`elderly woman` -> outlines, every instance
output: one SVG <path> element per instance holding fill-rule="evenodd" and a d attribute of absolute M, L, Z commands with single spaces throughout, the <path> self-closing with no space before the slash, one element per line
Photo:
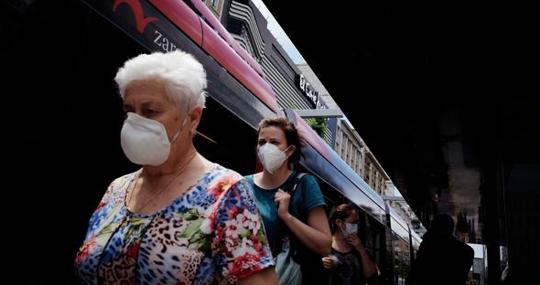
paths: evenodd
<path fill-rule="evenodd" d="M 192 141 L 201 117 L 205 102 L 206 75 L 202 65 L 192 56 L 179 50 L 171 53 L 156 53 L 138 56 L 126 62 L 116 75 L 116 80 L 127 116 L 121 131 L 121 145 L 127 158 L 143 168 L 119 178 L 112 182 L 91 218 L 86 238 L 76 258 L 77 276 L 85 284 L 213 284 L 225 281 L 234 284 L 276 284 L 277 280 L 273 268 L 273 260 L 258 211 L 254 202 L 249 184 L 240 174 L 209 161 L 197 152 Z"/>

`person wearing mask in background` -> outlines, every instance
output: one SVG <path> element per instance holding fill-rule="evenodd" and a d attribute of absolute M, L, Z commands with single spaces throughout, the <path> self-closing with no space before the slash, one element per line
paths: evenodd
<path fill-rule="evenodd" d="M 206 75 L 203 66 L 191 55 L 181 51 L 167 53 L 143 54 L 127 61 L 115 77 L 127 115 L 121 131 L 121 146 L 127 158 L 142 168 L 112 182 L 91 218 L 85 240 L 77 255 L 75 263 L 77 276 L 82 284 L 220 284 L 225 280 L 232 284 L 277 284 L 273 258 L 264 231 L 261 218 L 256 207 L 250 184 L 239 174 L 206 159 L 194 147 L 193 138 L 201 118 L 205 102 Z"/>
<path fill-rule="evenodd" d="M 330 285 L 357 285 L 366 284 L 366 281 L 376 276 L 378 272 L 377 266 L 369 256 L 358 235 L 358 226 L 359 216 L 357 210 L 352 206 L 348 204 L 341 204 L 336 207 L 331 215 L 330 221 L 332 233 L 332 251 L 330 255 L 323 258 L 322 260 L 324 267 L 330 271 Z"/>
<path fill-rule="evenodd" d="M 316 284 L 320 282 L 322 267 L 319 259 L 330 252 L 331 240 L 331 234 L 325 209 L 326 205 L 321 191 L 315 178 L 310 175 L 302 176 L 296 168 L 300 158 L 300 138 L 297 130 L 294 125 L 285 118 L 279 117 L 266 119 L 260 122 L 257 134 L 257 152 L 259 160 L 263 167 L 263 171 L 246 177 L 252 186 L 256 198 L 257 206 L 263 218 L 265 228 L 273 255 L 277 256 L 283 249 L 283 245 L 288 243 L 293 244 L 299 249 L 295 261 L 300 263 L 303 284 Z M 289 193 L 298 178 L 297 183 L 293 193 Z"/>

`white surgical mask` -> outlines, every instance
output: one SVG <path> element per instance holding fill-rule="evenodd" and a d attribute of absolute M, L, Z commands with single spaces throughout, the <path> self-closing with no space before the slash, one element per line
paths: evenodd
<path fill-rule="evenodd" d="M 344 236 L 347 236 L 355 234 L 358 232 L 358 224 L 346 223 L 345 224 L 345 228 L 343 232 Z"/>
<path fill-rule="evenodd" d="M 165 127 L 160 122 L 143 117 L 133 112 L 129 112 L 122 128 L 121 133 L 121 146 L 127 158 L 132 162 L 139 165 L 150 165 L 155 166 L 163 164 L 167 159 L 169 155 L 171 142 L 169 141 Z M 172 144 L 181 132 L 181 128 L 173 135 Z M 182 123 L 182 128 L 185 126 L 187 116 Z"/>
<path fill-rule="evenodd" d="M 265 170 L 272 174 L 276 170 L 280 167 L 287 158 L 285 151 L 281 151 L 276 145 L 269 143 L 265 143 L 264 145 L 260 146 L 258 152 L 258 156 Z"/>

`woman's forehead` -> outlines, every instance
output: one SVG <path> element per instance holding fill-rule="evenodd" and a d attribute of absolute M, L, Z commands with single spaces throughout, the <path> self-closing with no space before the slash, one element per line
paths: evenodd
<path fill-rule="evenodd" d="M 263 137 L 280 138 L 284 138 L 285 136 L 283 131 L 281 128 L 274 126 L 269 126 L 261 129 L 259 133 L 259 137 Z"/>
<path fill-rule="evenodd" d="M 150 79 L 146 80 L 137 80 L 130 83 L 126 88 L 124 98 L 124 102 L 136 102 L 140 103 L 145 102 L 155 102 L 172 103 L 172 102 L 166 92 L 165 85 L 161 81 Z"/>

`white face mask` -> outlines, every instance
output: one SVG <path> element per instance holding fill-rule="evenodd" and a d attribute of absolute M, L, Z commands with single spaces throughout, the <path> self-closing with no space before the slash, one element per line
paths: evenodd
<path fill-rule="evenodd" d="M 345 228 L 343 232 L 343 235 L 346 236 L 352 235 L 357 233 L 358 231 L 358 224 L 346 223 L 345 224 Z"/>
<path fill-rule="evenodd" d="M 281 151 L 276 145 L 269 143 L 265 143 L 264 145 L 260 146 L 258 152 L 258 156 L 265 170 L 272 174 L 276 170 L 280 167 L 287 158 L 285 151 Z"/>
<path fill-rule="evenodd" d="M 139 165 L 150 165 L 155 166 L 163 164 L 167 159 L 169 155 L 171 142 L 169 141 L 165 127 L 160 122 L 143 117 L 133 112 L 129 112 L 122 128 L 121 133 L 121 146 L 127 158 L 132 162 Z M 172 144 L 181 132 L 181 128 L 178 129 L 172 140 Z M 182 123 L 182 129 L 187 121 L 187 116 Z"/>

